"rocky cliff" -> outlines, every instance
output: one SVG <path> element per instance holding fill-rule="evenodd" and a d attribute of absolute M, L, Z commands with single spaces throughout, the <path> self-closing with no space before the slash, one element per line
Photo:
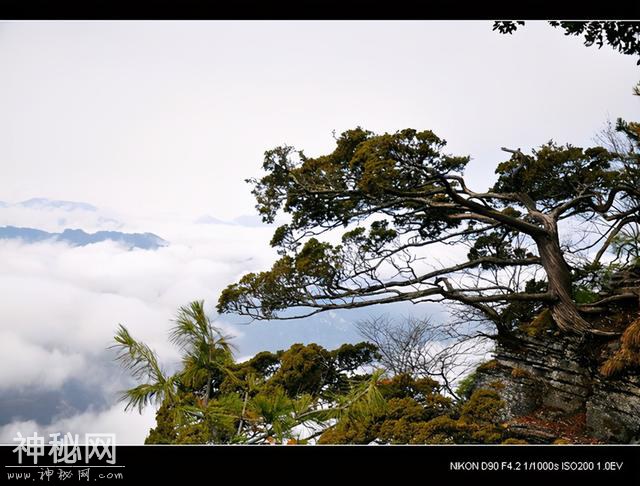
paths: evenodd
<path fill-rule="evenodd" d="M 600 298 L 624 295 L 628 297 L 590 315 L 594 327 L 605 327 L 617 333 L 609 337 L 590 335 L 581 336 L 561 334 L 555 325 L 548 310 L 543 311 L 529 323 L 523 323 L 512 335 L 497 342 L 494 359 L 480 366 L 476 372 L 475 387 L 496 389 L 503 402 L 500 420 L 509 430 L 511 435 L 532 443 L 640 443 L 640 266 L 613 274 Z"/>
<path fill-rule="evenodd" d="M 625 338 L 630 342 L 640 341 L 636 335 L 632 340 L 631 331 L 640 331 L 640 319 L 627 326 L 629 330 L 621 337 L 604 339 L 593 336 L 582 337 L 559 334 L 543 313 L 532 323 L 519 329 L 512 337 L 498 343 L 495 352 L 495 359 L 478 367 L 475 387 L 493 388 L 497 390 L 504 403 L 500 418 L 514 435 L 532 443 L 640 443 L 640 374 L 635 366 L 618 365 L 617 359 L 626 352 Z M 607 372 L 606 363 L 617 365 L 615 372 Z"/>

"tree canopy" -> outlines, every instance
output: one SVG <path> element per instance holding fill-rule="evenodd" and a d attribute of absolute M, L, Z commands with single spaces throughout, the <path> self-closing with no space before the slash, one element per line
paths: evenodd
<path fill-rule="evenodd" d="M 549 306 L 555 323 L 561 330 L 582 333 L 608 334 L 590 324 L 583 314 L 599 310 L 597 298 L 583 299 L 584 281 L 590 281 L 592 298 L 604 287 L 595 284 L 608 269 L 603 266 L 603 255 L 612 247 L 628 253 L 638 232 L 640 201 L 640 125 L 618 119 L 616 136 L 610 136 L 604 146 L 580 147 L 551 141 L 525 154 L 519 149 L 502 148 L 511 158 L 496 164 L 496 183 L 487 190 L 474 190 L 463 174 L 471 157 L 447 153 L 445 140 L 429 130 L 404 129 L 393 133 L 377 134 L 359 127 L 341 133 L 331 153 L 313 157 L 286 144 L 265 152 L 263 177 L 250 180 L 262 220 L 272 224 L 280 214 L 289 220 L 277 228 L 271 242 L 281 255 L 270 270 L 248 274 L 221 292 L 217 311 L 236 313 L 256 319 L 290 319 L 326 311 L 405 301 L 416 303 L 430 301 L 460 303 L 495 324 L 499 334 L 507 334 L 518 319 L 527 318 L 541 305 Z M 625 55 L 640 55 L 640 28 L 637 22 L 550 22 L 551 26 L 563 29 L 567 35 L 583 35 L 586 46 L 607 44 Z M 467 255 L 453 263 L 442 263 L 434 258 L 440 247 L 467 247 Z M 525 22 L 502 21 L 494 23 L 494 30 L 510 34 Z M 603 299 L 609 302 L 634 297 L 620 294 Z"/>
<path fill-rule="evenodd" d="M 271 242 L 281 255 L 270 270 L 248 274 L 222 291 L 217 311 L 236 313 L 258 319 L 289 319 L 327 311 L 403 301 L 462 303 L 480 312 L 497 326 L 499 332 L 508 332 L 513 323 L 513 305 L 542 303 L 550 305 L 557 325 L 565 331 L 596 332 L 583 317 L 573 295 L 579 269 L 589 268 L 592 244 L 580 252 L 575 223 L 569 234 L 561 234 L 564 220 L 576 222 L 582 230 L 599 231 L 599 241 L 605 249 L 612 243 L 607 236 L 623 227 L 638 223 L 640 176 L 638 152 L 619 154 L 598 146 L 584 148 L 550 142 L 526 154 L 519 150 L 504 149 L 511 157 L 496 166 L 497 182 L 488 191 L 473 190 L 463 176 L 470 157 L 446 153 L 446 141 L 429 130 L 404 129 L 393 133 L 376 134 L 360 127 L 341 133 L 332 152 L 312 158 L 288 145 L 265 152 L 263 177 L 251 180 L 258 210 L 265 222 L 273 222 L 278 214 L 285 214 L 290 221 L 278 227 Z M 431 252 L 446 246 L 467 245 L 467 256 L 450 265 L 428 261 Z M 339 240 L 334 235 L 342 228 Z M 567 261 L 573 254 L 580 257 Z"/>
<path fill-rule="evenodd" d="M 599 48 L 606 44 L 622 54 L 638 56 L 637 64 L 640 64 L 640 23 L 636 22 L 614 21 L 550 21 L 549 24 L 555 28 L 562 29 L 567 36 L 582 36 L 585 46 L 591 47 L 595 45 Z M 503 34 L 511 34 L 517 30 L 519 26 L 525 25 L 525 21 L 496 21 L 493 28 Z"/>
<path fill-rule="evenodd" d="M 317 344 L 294 344 L 287 349 L 275 352 L 263 351 L 240 363 L 234 359 L 230 339 L 222 336 L 219 329 L 213 326 L 204 312 L 203 302 L 197 301 L 180 308 L 169 338 L 181 351 L 182 363 L 172 375 L 162 369 L 158 357 L 150 347 L 134 338 L 124 326 L 120 326 L 115 338 L 119 361 L 130 371 L 137 384 L 123 393 L 121 399 L 140 411 L 147 406 L 157 403 L 156 424 L 149 434 L 145 443 L 160 444 L 210 443 L 240 443 L 245 444 L 290 443 L 499 443 L 509 438 L 509 432 L 499 424 L 498 412 L 503 405 L 496 389 L 467 387 L 469 391 L 459 400 L 445 394 L 441 384 L 426 376 L 418 376 L 418 370 L 397 372 L 379 367 L 382 357 L 373 343 L 345 344 L 332 351 Z"/>

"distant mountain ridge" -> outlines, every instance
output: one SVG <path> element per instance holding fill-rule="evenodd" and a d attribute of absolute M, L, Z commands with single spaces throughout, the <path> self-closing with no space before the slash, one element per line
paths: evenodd
<path fill-rule="evenodd" d="M 114 231 L 99 231 L 95 233 L 88 233 L 80 229 L 66 229 L 61 233 L 53 233 L 37 229 L 11 226 L 0 227 L 0 239 L 18 239 L 28 243 L 35 243 L 45 241 L 49 241 L 64 242 L 72 246 L 84 246 L 105 241 L 113 241 L 125 245 L 130 249 L 137 248 L 148 250 L 153 250 L 170 245 L 167 241 L 152 233 L 126 233 Z"/>

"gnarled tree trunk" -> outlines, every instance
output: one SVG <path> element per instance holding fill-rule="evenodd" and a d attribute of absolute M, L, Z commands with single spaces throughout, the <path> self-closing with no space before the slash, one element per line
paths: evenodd
<path fill-rule="evenodd" d="M 556 223 L 553 220 L 552 224 L 546 224 L 549 235 L 535 238 L 537 244 L 542 265 L 546 272 L 548 280 L 548 290 L 556 299 L 551 308 L 552 317 L 559 328 L 564 331 L 582 334 L 590 331 L 590 324 L 583 319 L 572 296 L 572 285 L 570 269 L 563 256 L 559 243 Z"/>

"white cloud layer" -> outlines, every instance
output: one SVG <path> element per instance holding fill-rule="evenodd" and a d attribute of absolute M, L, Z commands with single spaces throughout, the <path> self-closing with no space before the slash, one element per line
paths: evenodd
<path fill-rule="evenodd" d="M 89 355 L 102 352 L 109 343 L 118 322 L 129 326 L 132 332 L 171 357 L 171 351 L 165 348 L 167 330 L 178 306 L 196 299 L 205 299 L 211 311 L 220 289 L 247 271 L 266 267 L 271 259 L 268 243 L 270 228 L 218 227 L 199 226 L 195 231 L 175 229 L 174 236 L 185 235 L 182 241 L 174 241 L 170 246 L 153 251 L 135 249 L 128 252 L 116 243 L 107 242 L 81 247 L 70 247 L 61 243 L 22 244 L 15 241 L 0 240 L 0 291 L 3 297 L 0 307 L 0 332 L 8 333 L 16 330 L 29 346 L 40 347 L 43 354 L 46 349 L 69 350 Z"/>
<path fill-rule="evenodd" d="M 4 358 L 7 365 L 0 367 L 0 391 L 11 388 L 36 388 L 55 389 L 62 385 L 66 380 L 77 376 L 82 373 L 85 368 L 85 359 L 83 355 L 77 352 L 65 352 L 58 348 L 48 349 L 33 342 L 27 341 L 21 336 L 14 332 L 2 330 L 0 334 L 0 353 Z"/>
<path fill-rule="evenodd" d="M 222 288 L 246 272 L 267 267 L 273 256 L 268 244 L 272 229 L 255 227 L 203 225 L 166 219 L 156 222 L 161 234 L 169 234 L 172 245 L 154 251 L 126 249 L 111 241 L 80 247 L 70 247 L 63 243 L 46 242 L 30 244 L 0 239 L 0 352 L 6 365 L 0 368 L 0 392 L 9 398 L 13 390 L 28 391 L 37 400 L 37 393 L 59 388 L 71 379 L 86 384 L 98 384 L 113 404 L 119 391 L 130 383 L 127 376 L 112 365 L 113 353 L 106 350 L 113 342 L 113 335 L 118 323 L 125 324 L 136 337 L 150 344 L 159 354 L 162 362 L 170 367 L 178 362 L 178 352 L 167 342 L 167 332 L 178 307 L 196 299 L 204 299 L 212 315 L 216 297 Z M 148 431 L 149 418 L 123 415 L 121 403 L 105 411 L 95 410 L 72 417 L 60 417 L 57 423 L 82 429 L 85 422 L 121 430 L 127 440 L 141 442 Z M 35 424 L 20 416 L 17 409 L 14 424 L 50 428 L 51 424 Z M 216 324 L 237 337 L 243 335 L 239 328 L 220 321 Z M 129 422 L 142 425 L 129 428 Z"/>
<path fill-rule="evenodd" d="M 50 440 L 49 434 L 59 433 L 63 436 L 68 433 L 74 435 L 78 434 L 80 443 L 84 443 L 84 436 L 88 433 L 99 433 L 116 434 L 116 444 L 140 444 L 148 434 L 150 428 L 155 426 L 155 412 L 150 406 L 141 415 L 136 412 L 123 413 L 121 405 L 117 404 L 106 410 L 98 412 L 90 410 L 67 418 L 59 418 L 47 424 L 40 424 L 33 420 L 17 421 L 0 427 L 0 444 L 18 444 L 12 440 L 18 436 L 18 432 L 24 437 L 31 436 L 35 433 L 45 437 L 45 443 Z"/>
<path fill-rule="evenodd" d="M 93 398 L 83 397 L 82 403 L 89 402 L 89 409 L 74 407 L 77 397 L 70 396 L 62 406 L 51 405 L 50 421 L 36 421 L 17 410 L 5 420 L 0 437 L 6 437 L 18 429 L 82 433 L 88 426 L 121 431 L 125 441 L 142 442 L 154 420 L 147 414 L 124 414 L 122 404 L 116 403 L 119 392 L 131 384 L 130 378 L 113 364 L 114 352 L 106 350 L 113 342 L 113 334 L 119 322 L 126 325 L 134 336 L 150 344 L 158 353 L 163 364 L 170 369 L 178 363 L 179 357 L 175 348 L 168 343 L 167 332 L 178 307 L 196 299 L 204 299 L 211 314 L 220 290 L 247 272 L 267 269 L 277 255 L 268 245 L 273 227 L 236 224 L 195 224 L 192 219 L 151 218 L 126 221 L 125 228 L 149 228 L 172 243 L 154 251 L 137 249 L 129 250 L 113 242 L 103 242 L 82 247 L 71 247 L 61 242 L 43 242 L 28 244 L 12 240 L 0 240 L 0 351 L 8 365 L 0 369 L 0 390 L 7 398 L 17 391 L 35 401 L 41 393 L 59 389 L 71 381 L 80 382 L 80 393 L 99 393 Z M 258 324 L 248 327 L 234 325 L 225 317 L 217 318 L 216 324 L 238 339 L 240 357 L 260 350 L 286 348 L 294 342 L 318 342 L 330 348 L 357 338 L 350 321 L 363 316 L 353 313 L 328 313 L 305 321 Z M 83 211 L 66 213 L 70 224 L 83 224 Z M 0 208 L 1 217 L 8 208 Z"/>

